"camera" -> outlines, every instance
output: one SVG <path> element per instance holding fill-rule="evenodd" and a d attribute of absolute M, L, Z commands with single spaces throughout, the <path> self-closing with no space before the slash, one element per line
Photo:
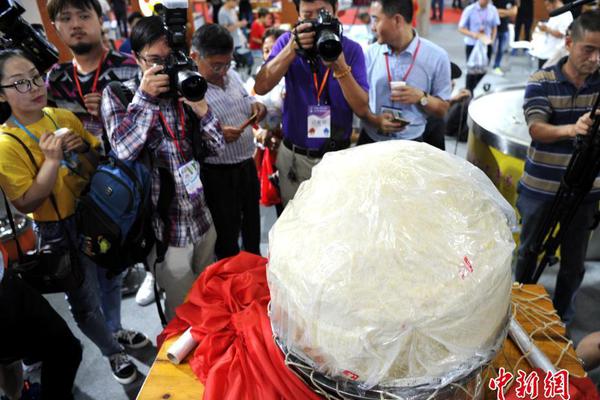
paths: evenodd
<path fill-rule="evenodd" d="M 11 0 L 0 0 L 0 31 L 3 35 L 0 39 L 0 46 L 3 48 L 13 48 L 21 50 L 28 56 L 41 73 L 45 72 L 56 63 L 58 62 L 58 49 L 48 41 L 42 33 L 32 27 L 28 22 L 24 21 L 21 17 L 25 10 L 21 5 Z"/>
<path fill-rule="evenodd" d="M 167 41 L 172 51 L 164 67 L 163 73 L 169 75 L 170 90 L 162 96 L 172 98 L 177 98 L 182 96 L 191 101 L 198 101 L 203 99 L 208 87 L 206 81 L 198 71 L 195 64 L 188 54 L 186 39 L 187 7 L 187 0 L 183 0 L 175 1 L 171 0 L 155 5 L 155 12 L 161 17 L 167 37 Z"/>
<path fill-rule="evenodd" d="M 316 33 L 315 38 L 315 43 L 313 49 L 306 50 L 309 54 L 312 53 L 318 55 L 325 61 L 335 61 L 342 52 L 342 37 L 343 27 L 339 20 L 324 9 L 320 9 L 316 20 L 302 21 L 311 23 L 312 29 Z"/>

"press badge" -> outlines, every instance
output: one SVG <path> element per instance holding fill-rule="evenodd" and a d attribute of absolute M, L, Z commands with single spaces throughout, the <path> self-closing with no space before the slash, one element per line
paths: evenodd
<path fill-rule="evenodd" d="M 314 105 L 308 107 L 308 121 L 307 125 L 308 133 L 307 131 L 308 138 L 331 138 L 331 108 L 327 105 Z"/>
<path fill-rule="evenodd" d="M 179 167 L 178 171 L 182 179 L 185 186 L 187 192 L 190 198 L 194 198 L 202 192 L 203 188 L 202 183 L 200 177 L 200 168 L 198 162 L 195 160 L 193 160 Z"/>

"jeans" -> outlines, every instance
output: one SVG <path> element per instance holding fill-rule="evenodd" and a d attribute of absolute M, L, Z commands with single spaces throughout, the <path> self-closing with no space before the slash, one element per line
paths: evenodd
<path fill-rule="evenodd" d="M 584 261 L 591 232 L 590 227 L 593 221 L 594 215 L 598 208 L 598 202 L 583 203 L 577 211 L 560 244 L 560 267 L 557 277 L 553 301 L 554 306 L 562 320 L 566 323 L 570 322 L 575 314 L 574 305 L 575 296 L 585 274 L 585 268 Z M 529 196 L 519 195 L 516 204 L 522 219 L 522 224 L 515 275 L 515 280 L 521 283 L 527 271 L 534 267 L 535 260 L 527 261 L 527 250 L 533 243 L 538 226 L 542 223 L 545 216 L 551 208 L 552 200 L 540 200 Z"/>
<path fill-rule="evenodd" d="M 42 361 L 41 380 L 42 399 L 73 399 L 72 392 L 73 383 L 82 355 L 81 343 L 75 338 L 65 322 L 42 296 L 23 281 L 9 273 L 3 279 L 0 283 L 0 364 L 9 361 L 26 358 Z M 22 368 L 19 362 L 18 369 Z"/>
<path fill-rule="evenodd" d="M 444 19 L 443 18 L 444 4 L 444 0 L 431 0 L 432 19 L 437 17 L 440 20 Z M 437 14 L 436 12 L 437 9 Z"/>
<path fill-rule="evenodd" d="M 79 258 L 84 277 L 81 287 L 66 293 L 66 297 L 70 305 L 70 309 L 76 322 L 81 330 L 99 349 L 104 356 L 110 356 L 123 350 L 112 334 L 121 329 L 121 289 L 123 274 L 119 274 L 111 279 L 106 279 L 106 272 L 80 251 Z M 68 246 L 69 242 L 60 222 L 36 222 L 36 229 L 42 245 L 59 246 Z M 74 218 L 69 218 L 63 221 L 72 243 L 79 243 Z"/>
<path fill-rule="evenodd" d="M 509 34 L 508 30 L 504 32 L 498 32 L 495 42 L 496 51 L 495 60 L 492 68 L 497 68 L 501 66 L 502 57 L 506 47 L 509 41 Z"/>

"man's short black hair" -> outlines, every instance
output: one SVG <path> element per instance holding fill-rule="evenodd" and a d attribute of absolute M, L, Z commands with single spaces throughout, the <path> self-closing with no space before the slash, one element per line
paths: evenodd
<path fill-rule="evenodd" d="M 231 54 L 234 48 L 233 39 L 229 31 L 224 27 L 218 24 L 205 24 L 194 32 L 192 40 L 192 48 L 202 57 L 217 55 Z"/>
<path fill-rule="evenodd" d="M 94 10 L 96 14 L 100 17 L 103 15 L 101 6 L 98 0 L 49 0 L 47 4 L 47 10 L 51 21 L 54 22 L 58 16 L 58 14 L 64 10 L 67 6 L 71 6 L 78 9 L 82 10 L 86 10 L 90 9 Z"/>
<path fill-rule="evenodd" d="M 583 13 L 572 23 L 571 28 L 571 36 L 574 41 L 578 41 L 582 39 L 586 32 L 600 32 L 600 9 L 594 10 Z"/>
<path fill-rule="evenodd" d="M 128 17 L 127 18 L 127 22 L 131 25 L 133 21 L 137 20 L 135 19 L 140 19 L 144 17 L 143 14 L 137 11 L 133 11 L 135 12 L 130 13 Z"/>
<path fill-rule="evenodd" d="M 261 18 L 267 16 L 269 14 L 269 10 L 266 8 L 262 7 L 258 9 L 257 14 L 258 18 Z"/>
<path fill-rule="evenodd" d="M 383 12 L 386 16 L 391 17 L 397 14 L 401 15 L 407 23 L 411 23 L 413 18 L 413 4 L 412 0 L 374 0 L 382 5 Z"/>
<path fill-rule="evenodd" d="M 296 7 L 297 12 L 299 12 L 300 3 L 302 2 L 311 3 L 312 3 L 316 0 L 293 0 Z M 338 10 L 337 9 L 338 1 L 336 0 L 325 0 L 325 2 L 329 3 L 333 8 L 334 11 Z"/>
<path fill-rule="evenodd" d="M 142 17 L 131 31 L 130 39 L 132 52 L 138 55 L 145 46 L 154 44 L 162 38 L 167 36 L 161 17 L 158 16 Z"/>
<path fill-rule="evenodd" d="M 263 36 L 263 42 L 268 38 L 270 37 L 274 37 L 274 40 L 277 41 L 277 40 L 281 35 L 285 33 L 285 31 L 281 29 L 275 28 L 270 28 L 266 30 Z"/>

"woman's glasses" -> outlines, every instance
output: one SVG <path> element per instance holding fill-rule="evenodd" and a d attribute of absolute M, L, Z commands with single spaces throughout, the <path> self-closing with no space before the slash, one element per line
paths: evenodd
<path fill-rule="evenodd" d="M 30 79 L 22 79 L 15 82 L 11 84 L 5 85 L 0 86 L 0 88 L 6 89 L 9 88 L 14 88 L 18 92 L 24 94 L 30 92 L 33 86 L 34 85 L 41 88 L 44 84 L 44 80 L 40 74 Z"/>

